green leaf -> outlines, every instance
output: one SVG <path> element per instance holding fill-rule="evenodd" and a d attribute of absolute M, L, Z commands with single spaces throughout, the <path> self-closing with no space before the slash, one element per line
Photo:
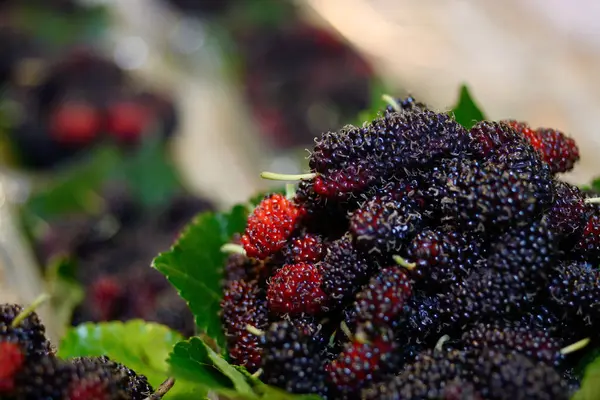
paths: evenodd
<path fill-rule="evenodd" d="M 98 213 L 103 207 L 103 202 L 97 193 L 101 185 L 110 174 L 121 157 L 115 148 L 102 146 L 94 150 L 82 165 L 72 166 L 50 182 L 36 190 L 25 205 L 27 212 L 33 214 L 42 219 L 47 219 L 67 213 L 75 212 Z"/>
<path fill-rule="evenodd" d="M 592 181 L 591 185 L 591 189 L 597 192 L 600 192 L 600 178 L 596 178 Z"/>
<path fill-rule="evenodd" d="M 171 373 L 175 378 L 194 383 L 203 386 L 208 390 L 224 394 L 231 393 L 236 393 L 236 397 L 240 397 L 251 399 L 257 397 L 249 383 L 245 375 L 232 366 L 198 337 L 194 337 L 189 340 L 180 342 L 175 346 L 169 358 L 169 362 L 171 369 Z"/>
<path fill-rule="evenodd" d="M 462 125 L 467 129 L 469 129 L 478 122 L 487 119 L 471 95 L 466 85 L 462 85 L 460 91 L 458 102 L 454 107 L 451 112 L 458 123 Z"/>
<path fill-rule="evenodd" d="M 85 294 L 83 287 L 76 278 L 77 261 L 67 256 L 59 256 L 51 261 L 46 273 L 46 278 L 51 296 L 51 302 L 54 312 L 54 316 L 58 321 L 58 325 L 61 329 L 65 329 L 70 326 L 74 309 L 83 301 Z"/>
<path fill-rule="evenodd" d="M 167 359 L 174 345 L 182 339 L 180 334 L 160 324 L 146 322 L 139 320 L 134 320 L 127 322 L 111 322 L 95 324 L 87 323 L 70 329 L 60 343 L 58 355 L 63 358 L 68 358 L 84 356 L 100 356 L 104 355 L 147 377 L 152 386 L 156 387 L 168 377 L 168 368 Z"/>
<path fill-rule="evenodd" d="M 242 232 L 246 226 L 247 209 L 243 206 L 235 206 L 230 213 L 204 213 L 199 215 L 184 231 L 173 247 L 167 252 L 161 254 L 154 259 L 152 265 L 167 277 L 190 307 L 194 315 L 199 332 L 204 333 L 213 338 L 222 350 L 225 345 L 225 337 L 221 327 L 219 315 L 222 296 L 222 270 L 226 257 L 220 250 L 222 245 L 229 242 L 234 233 Z"/>
<path fill-rule="evenodd" d="M 600 356 L 587 366 L 582 382 L 580 390 L 572 397 L 572 400 L 600 400 Z"/>
<path fill-rule="evenodd" d="M 319 400 L 320 396 L 312 395 L 297 395 L 288 393 L 280 389 L 266 385 L 250 374 L 242 367 L 231 365 L 198 337 L 194 337 L 189 340 L 180 342 L 175 347 L 169 359 L 169 363 L 171 367 L 171 375 L 178 379 L 205 387 L 206 390 L 222 395 L 239 399 L 299 400 L 310 399 Z"/>
<path fill-rule="evenodd" d="M 137 200 L 142 207 L 149 208 L 158 207 L 166 204 L 181 187 L 177 170 L 169 158 L 165 148 L 163 138 L 157 134 L 149 134 L 135 151 L 125 159 L 122 173 L 124 173 L 128 184 Z"/>

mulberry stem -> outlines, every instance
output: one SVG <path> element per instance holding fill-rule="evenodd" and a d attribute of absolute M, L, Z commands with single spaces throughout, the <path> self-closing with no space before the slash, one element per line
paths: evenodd
<path fill-rule="evenodd" d="M 294 198 L 296 193 L 296 189 L 295 184 L 291 183 L 287 183 L 285 187 L 286 198 L 289 200 L 293 199 Z"/>
<path fill-rule="evenodd" d="M 254 378 L 258 379 L 263 374 L 264 370 L 261 368 L 259 368 L 256 372 L 251 375 Z"/>
<path fill-rule="evenodd" d="M 590 341 L 590 338 L 586 338 L 565 347 L 560 350 L 560 353 L 564 355 L 572 353 L 577 351 L 580 350 L 588 345 Z"/>
<path fill-rule="evenodd" d="M 237 244 L 231 243 L 226 243 L 220 249 L 221 253 L 234 254 L 246 255 L 246 252 L 243 246 Z"/>
<path fill-rule="evenodd" d="M 594 197 L 590 198 L 586 198 L 585 200 L 585 203 L 592 204 L 596 204 L 600 203 L 600 197 Z"/>
<path fill-rule="evenodd" d="M 175 383 L 175 378 L 170 377 L 166 380 L 160 385 L 156 391 L 145 399 L 146 400 L 157 400 L 161 399 L 171 390 Z"/>
<path fill-rule="evenodd" d="M 400 266 L 410 270 L 414 269 L 417 265 L 413 262 L 409 262 L 405 259 L 402 257 L 398 255 L 393 255 L 392 257 L 394 261 L 395 262 Z"/>
<path fill-rule="evenodd" d="M 387 94 L 383 94 L 381 97 L 381 99 L 390 105 L 396 112 L 400 112 L 401 110 L 401 108 L 397 101 L 391 96 Z"/>
<path fill-rule="evenodd" d="M 445 342 L 447 342 L 450 338 L 450 336 L 448 335 L 443 335 L 437 342 L 434 348 L 435 351 L 439 352 L 443 350 L 443 346 Z"/>
<path fill-rule="evenodd" d="M 353 335 L 345 321 L 342 321 L 340 324 L 340 328 L 347 338 L 352 341 L 354 339 L 354 335 Z"/>
<path fill-rule="evenodd" d="M 298 174 L 282 174 L 265 171 L 260 174 L 261 178 L 269 180 L 284 181 L 290 181 L 309 180 L 314 178 L 318 175 L 316 173 Z"/>
<path fill-rule="evenodd" d="M 42 294 L 36 298 L 31 304 L 20 312 L 14 319 L 11 324 L 11 327 L 14 328 L 18 327 L 27 317 L 44 303 L 50 299 L 50 295 L 46 294 Z"/>
<path fill-rule="evenodd" d="M 264 336 L 265 334 L 265 332 L 253 326 L 248 324 L 247 326 L 246 324 L 246 330 L 252 334 L 256 336 Z"/>

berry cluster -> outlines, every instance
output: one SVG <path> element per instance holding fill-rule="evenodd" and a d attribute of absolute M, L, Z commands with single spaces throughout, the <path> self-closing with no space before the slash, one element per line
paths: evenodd
<path fill-rule="evenodd" d="M 139 144 L 147 135 L 156 131 L 166 138 L 173 134 L 177 125 L 177 111 L 174 103 L 168 96 L 135 86 L 124 70 L 112 61 L 101 56 L 93 50 L 85 48 L 68 49 L 57 62 L 34 52 L 35 57 L 27 53 L 40 67 L 35 69 L 24 65 L 27 61 L 22 49 L 0 48 L 0 56 L 5 52 L 19 51 L 10 65 L 0 66 L 0 86 L 4 77 L 7 86 L 6 91 L 19 117 L 14 119 L 9 131 L 11 143 L 16 151 L 20 163 L 30 168 L 50 168 L 77 155 L 104 140 L 111 140 L 126 148 Z M 0 41 L 11 43 L 18 47 L 23 35 L 17 30 L 0 29 Z M 23 76 L 26 72 L 30 75 L 26 80 Z"/>
<path fill-rule="evenodd" d="M 307 22 L 298 16 L 303 12 L 292 2 L 267 2 L 260 6 L 278 16 L 278 21 L 266 25 L 254 20 L 249 12 L 245 22 L 236 17 L 232 30 L 235 45 L 241 59 L 243 84 L 247 101 L 262 132 L 267 135 L 266 139 L 273 145 L 282 149 L 291 149 L 311 143 L 313 137 L 321 132 L 338 126 L 345 121 L 351 120 L 359 112 L 368 107 L 369 103 L 373 70 L 366 60 L 351 46 L 331 31 Z M 234 8 L 244 7 L 244 1 L 238 1 Z"/>
<path fill-rule="evenodd" d="M 147 266 L 158 252 L 167 250 L 186 223 L 199 212 L 214 209 L 212 203 L 207 200 L 187 194 L 176 194 L 167 204 L 151 209 L 144 209 L 133 195 L 121 185 L 110 185 L 101 192 L 106 205 L 106 212 L 96 216 L 80 214 L 68 214 L 48 221 L 48 228 L 35 244 L 41 265 L 49 265 L 56 256 L 67 254 L 77 261 L 76 277 L 85 289 L 85 300 L 75 309 L 72 325 L 93 321 L 142 319 L 157 322 L 179 331 L 186 336 L 193 335 L 195 326 L 189 308 L 161 273 Z M 129 289 L 135 287 L 135 292 Z"/>
<path fill-rule="evenodd" d="M 45 336 L 45 328 L 34 311 L 29 313 L 20 306 L 12 304 L 2 304 L 0 308 L 0 398 L 8 400 L 142 400 L 154 392 L 144 375 L 138 375 L 128 368 L 105 357 L 89 357 L 66 360 L 59 359 Z"/>
<path fill-rule="evenodd" d="M 447 115 L 435 112 L 411 98 L 394 103 L 374 121 L 321 135 L 310 156 L 311 171 L 299 185 L 295 196 L 267 195 L 250 216 L 237 253 L 231 255 L 226 266 L 225 297 L 222 303 L 223 322 L 234 361 L 259 374 L 264 381 L 295 393 L 314 393 L 330 399 L 513 399 L 567 399 L 578 383 L 571 372 L 582 346 L 600 341 L 600 310 L 596 304 L 600 293 L 600 272 L 588 266 L 600 264 L 600 213 L 579 189 L 559 179 L 555 174 L 571 169 L 580 156 L 574 141 L 556 130 L 533 130 L 523 123 L 483 121 L 468 131 Z"/>

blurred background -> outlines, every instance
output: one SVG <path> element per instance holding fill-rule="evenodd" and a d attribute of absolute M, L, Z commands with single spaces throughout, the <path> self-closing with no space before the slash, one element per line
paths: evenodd
<path fill-rule="evenodd" d="M 384 91 L 400 97 L 409 94 L 439 110 L 449 110 L 456 101 L 460 85 L 465 83 L 489 119 L 511 118 L 564 131 L 578 140 L 582 161 L 566 179 L 583 184 L 600 175 L 595 156 L 600 150 L 600 75 L 600 3 L 580 0 L 576 6 L 557 0 L 459 1 L 351 0 L 1 0 L 0 13 L 0 301 L 30 301 L 43 291 L 54 293 L 53 301 L 41 311 L 54 338 L 69 324 L 87 321 L 140 318 L 162 322 L 188 334 L 194 326 L 187 309 L 160 274 L 147 267 L 153 257 L 170 246 L 181 229 L 199 211 L 228 207 L 270 187 L 258 177 L 263 170 L 291 173 L 304 171 L 307 152 L 317 134 L 354 122 Z"/>

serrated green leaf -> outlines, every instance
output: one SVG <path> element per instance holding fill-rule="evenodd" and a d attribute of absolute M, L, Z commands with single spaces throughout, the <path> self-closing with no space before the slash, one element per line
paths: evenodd
<path fill-rule="evenodd" d="M 82 302 L 85 296 L 84 289 L 77 279 L 76 274 L 77 264 L 76 260 L 66 256 L 59 256 L 50 262 L 46 274 L 46 278 L 51 296 L 51 302 L 54 312 L 54 316 L 58 321 L 58 325 L 61 329 L 65 329 L 70 326 L 74 309 Z"/>
<path fill-rule="evenodd" d="M 198 330 L 214 339 L 222 350 L 225 346 L 225 337 L 221 327 L 221 322 L 219 316 L 222 293 L 222 270 L 226 257 L 220 250 L 222 245 L 229 242 L 234 233 L 242 232 L 246 226 L 247 209 L 243 206 L 235 206 L 230 213 L 204 213 L 197 216 L 194 220 L 184 231 L 173 247 L 167 252 L 161 254 L 154 259 L 151 265 L 165 275 L 178 291 L 183 299 L 187 301 L 194 316 Z"/>
<path fill-rule="evenodd" d="M 591 363 L 586 367 L 580 389 L 575 394 L 572 398 L 572 400 L 600 400 L 600 356 Z"/>
<path fill-rule="evenodd" d="M 471 95 L 467 85 L 462 85 L 460 90 L 458 102 L 451 111 L 453 113 L 455 120 L 467 129 L 469 129 L 478 122 L 487 119 Z"/>
<path fill-rule="evenodd" d="M 136 373 L 145 375 L 154 388 L 160 385 L 168 376 L 169 367 L 167 363 L 167 359 L 174 345 L 182 339 L 180 334 L 162 325 L 138 320 L 133 320 L 128 322 L 88 323 L 69 329 L 61 342 L 58 353 L 59 357 L 66 358 L 85 356 L 106 356 L 133 369 Z"/>
<path fill-rule="evenodd" d="M 208 390 L 223 394 L 231 393 L 235 393 L 237 397 L 248 399 L 258 398 L 249 384 L 245 375 L 232 366 L 198 337 L 194 337 L 189 340 L 178 343 L 174 348 L 169 358 L 169 364 L 171 368 L 171 374 L 178 379 L 192 382 L 206 387 Z"/>

